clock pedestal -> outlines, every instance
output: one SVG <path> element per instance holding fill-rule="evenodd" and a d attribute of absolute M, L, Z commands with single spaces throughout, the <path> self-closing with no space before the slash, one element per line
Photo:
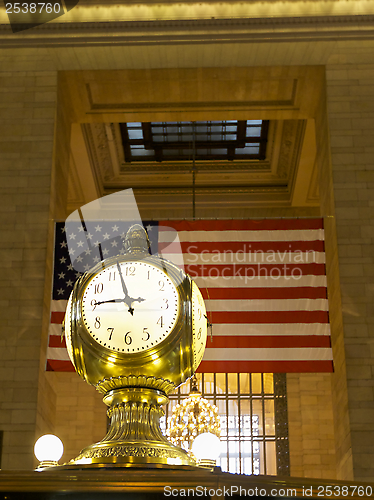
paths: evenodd
<path fill-rule="evenodd" d="M 157 256 L 150 255 L 148 238 L 142 226 L 134 225 L 129 230 L 125 239 L 125 254 L 103 260 L 78 279 L 70 296 L 65 317 L 65 337 L 69 355 L 76 370 L 83 379 L 103 394 L 104 403 L 109 407 L 110 428 L 103 440 L 87 447 L 77 457 L 64 467 L 171 467 L 196 467 L 195 463 L 185 451 L 169 442 L 162 434 L 159 419 L 164 414 L 161 406 L 168 402 L 168 394 L 192 376 L 202 358 L 205 347 L 207 327 L 204 302 L 200 292 L 189 276 L 171 262 Z"/>
<path fill-rule="evenodd" d="M 167 380 L 151 378 L 130 376 L 107 380 L 100 383 L 97 389 L 105 394 L 103 400 L 108 407 L 108 414 L 110 425 L 107 435 L 100 442 L 93 444 L 82 450 L 78 457 L 77 457 L 66 465 L 87 465 L 100 467 L 107 466 L 138 466 L 160 467 L 174 465 L 195 466 L 195 463 L 184 450 L 171 444 L 162 433 L 160 427 L 160 418 L 164 413 L 161 406 L 168 403 L 167 394 L 176 386 Z M 120 384 L 141 383 L 144 385 L 132 386 Z"/>

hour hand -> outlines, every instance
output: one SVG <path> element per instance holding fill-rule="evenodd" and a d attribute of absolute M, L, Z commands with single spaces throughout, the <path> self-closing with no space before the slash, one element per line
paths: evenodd
<path fill-rule="evenodd" d="M 128 313 L 129 311 L 132 316 L 134 311 L 134 310 L 132 307 L 132 301 L 134 300 L 129 297 L 124 297 L 126 298 L 113 299 L 102 301 L 96 302 L 95 306 L 106 303 L 125 303 L 128 307 Z"/>
<path fill-rule="evenodd" d="M 124 298 L 122 298 L 112 299 L 103 301 L 99 301 L 95 302 L 95 306 L 97 306 L 106 303 L 125 303 L 128 307 L 128 313 L 129 311 L 132 316 L 134 312 L 134 308 L 132 306 L 134 302 L 141 302 L 145 300 L 145 299 L 140 297 L 136 298 L 132 298 L 128 296 Z"/>
<path fill-rule="evenodd" d="M 96 306 L 104 303 L 115 303 L 126 302 L 126 299 L 122 298 L 118 299 L 113 299 L 102 301 L 97 301 L 95 304 Z"/>

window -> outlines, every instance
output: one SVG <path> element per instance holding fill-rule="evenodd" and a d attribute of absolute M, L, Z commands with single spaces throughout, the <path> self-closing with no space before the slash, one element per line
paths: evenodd
<path fill-rule="evenodd" d="M 199 388 L 203 397 L 218 407 L 221 423 L 221 453 L 217 463 L 223 471 L 234 473 L 250 474 L 289 475 L 288 431 L 287 418 L 286 379 L 285 374 L 253 373 L 230 374 L 218 373 L 206 373 L 199 376 Z M 161 429 L 165 432 L 168 419 L 172 412 L 173 407 L 187 397 L 191 389 L 190 381 L 179 387 L 177 391 L 169 396 L 169 404 L 161 421 Z"/>
<path fill-rule="evenodd" d="M 170 161 L 203 160 L 237 160 L 254 159 L 261 160 L 265 159 L 269 121 L 251 120 L 242 121 L 232 120 L 230 121 L 181 122 L 150 122 L 144 123 L 138 122 L 124 123 L 120 125 L 126 163 L 138 161 L 156 161 L 161 162 Z"/>

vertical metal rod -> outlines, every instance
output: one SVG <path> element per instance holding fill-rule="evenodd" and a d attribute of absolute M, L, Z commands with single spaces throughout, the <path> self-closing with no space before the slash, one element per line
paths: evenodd
<path fill-rule="evenodd" d="M 242 466 L 242 445 L 243 443 L 241 437 L 242 439 L 242 426 L 241 417 L 242 419 L 241 412 L 241 401 L 240 396 L 241 392 L 240 387 L 240 375 L 241 374 L 237 373 L 237 394 L 238 416 L 238 444 L 239 468 L 239 472 L 241 475 L 244 471 L 244 462 Z"/>
<path fill-rule="evenodd" d="M 265 409 L 265 394 L 264 379 L 264 375 L 262 372 L 261 376 L 261 380 L 262 392 L 261 396 L 262 410 L 262 425 L 263 441 L 262 439 L 263 445 L 263 474 L 267 474 L 267 466 L 266 445 L 266 440 L 265 438 L 266 434 L 266 430 Z M 260 465 L 260 475 L 261 473 L 261 463 Z"/>
<path fill-rule="evenodd" d="M 192 154 L 193 152 L 192 161 L 193 159 L 192 166 L 192 217 L 194 221 L 196 217 L 196 194 L 195 189 L 196 183 L 196 179 L 195 158 L 195 122 L 192 122 L 193 138 L 193 149 Z"/>
<path fill-rule="evenodd" d="M 227 449 L 226 447 L 227 452 L 226 456 L 227 462 L 227 471 L 231 470 L 230 469 L 230 458 L 229 460 L 230 445 L 229 424 L 229 400 L 228 395 L 229 397 L 228 384 L 228 375 L 226 372 L 225 377 L 225 393 L 226 413 L 226 427 L 227 445 Z"/>
<path fill-rule="evenodd" d="M 250 408 L 250 425 L 251 447 L 251 469 L 250 473 L 254 475 L 254 441 L 253 436 L 254 438 L 253 429 L 253 391 L 252 376 L 250 372 L 249 375 L 249 386 Z"/>

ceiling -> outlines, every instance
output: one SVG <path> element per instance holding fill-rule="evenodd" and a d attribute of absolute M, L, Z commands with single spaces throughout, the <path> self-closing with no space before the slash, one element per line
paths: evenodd
<path fill-rule="evenodd" d="M 226 205 L 232 207 L 319 207 L 316 159 L 314 120 L 270 120 L 266 158 L 263 160 L 235 160 L 196 161 L 195 190 L 196 203 L 203 208 Z M 72 125 L 68 204 L 68 213 L 94 199 L 124 189 L 133 188 L 138 203 L 144 207 L 156 204 L 166 208 L 177 207 L 187 209 L 191 207 L 193 194 L 193 168 L 192 161 L 148 162 L 125 163 L 119 123 L 84 123 Z"/>

